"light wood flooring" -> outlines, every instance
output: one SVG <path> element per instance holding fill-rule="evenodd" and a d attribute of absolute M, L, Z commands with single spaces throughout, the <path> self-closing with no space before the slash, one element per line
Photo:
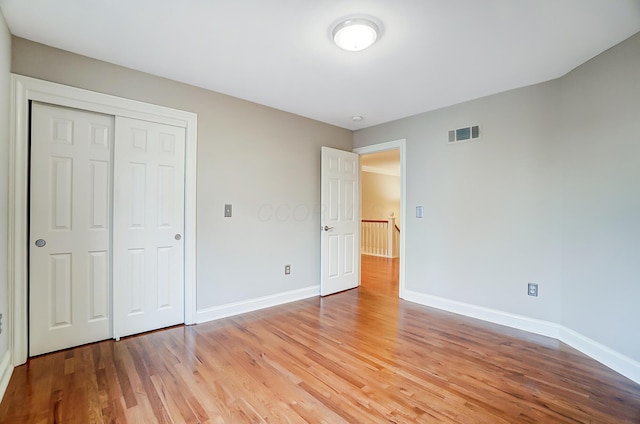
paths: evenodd
<path fill-rule="evenodd" d="M 103 342 L 37 357 L 15 370 L 0 408 L 0 423 L 307 423 L 640 423 L 640 386 L 558 341 L 416 305 L 397 299 L 397 287 L 373 270 L 377 265 L 392 274 L 393 260 L 375 260 L 363 266 L 363 287 L 324 298 L 314 298 L 204 324 L 185 327 L 181 326 L 121 340 Z"/>
<path fill-rule="evenodd" d="M 398 298 L 399 294 L 399 258 L 391 258 L 379 257 L 368 255 L 361 255 L 361 284 L 360 288 L 370 292 L 393 298 Z"/>

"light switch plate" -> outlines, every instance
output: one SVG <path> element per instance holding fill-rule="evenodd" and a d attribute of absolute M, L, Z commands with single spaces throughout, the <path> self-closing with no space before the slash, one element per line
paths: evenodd
<path fill-rule="evenodd" d="M 416 218 L 423 218 L 424 214 L 423 206 L 417 206 L 416 209 Z"/>
<path fill-rule="evenodd" d="M 225 204 L 224 211 L 224 217 L 232 217 L 232 205 L 230 204 Z"/>

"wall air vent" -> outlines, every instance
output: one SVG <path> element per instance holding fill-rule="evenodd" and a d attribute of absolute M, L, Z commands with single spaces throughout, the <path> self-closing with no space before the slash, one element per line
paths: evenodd
<path fill-rule="evenodd" d="M 471 141 L 479 139 L 480 133 L 479 125 L 464 127 L 448 131 L 448 140 L 449 144 L 461 142 Z"/>

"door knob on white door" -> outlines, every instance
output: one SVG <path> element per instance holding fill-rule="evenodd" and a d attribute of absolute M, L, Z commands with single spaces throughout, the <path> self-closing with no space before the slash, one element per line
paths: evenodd
<path fill-rule="evenodd" d="M 181 235 L 179 234 L 177 234 L 174 236 L 175 240 L 181 240 Z"/>
<path fill-rule="evenodd" d="M 44 247 L 46 245 L 46 241 L 43 239 L 39 239 L 35 241 L 35 245 L 38 247 Z"/>
<path fill-rule="evenodd" d="M 324 231 L 328 231 L 333 229 L 335 227 L 330 227 L 325 225 L 323 228 Z"/>

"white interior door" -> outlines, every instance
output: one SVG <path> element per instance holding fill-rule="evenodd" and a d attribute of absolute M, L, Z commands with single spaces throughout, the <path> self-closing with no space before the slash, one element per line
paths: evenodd
<path fill-rule="evenodd" d="M 110 234 L 111 206 L 111 151 L 113 144 L 113 117 L 34 102 L 32 106 L 31 133 L 29 266 L 29 351 L 31 356 L 110 338 L 111 334 L 110 272 L 111 262 Z"/>
<path fill-rule="evenodd" d="M 116 117 L 116 144 L 114 158 L 114 333 L 115 338 L 183 323 L 184 317 L 184 187 L 185 129 L 168 125 Z"/>
<path fill-rule="evenodd" d="M 321 157 L 321 209 L 321 295 L 327 295 L 357 287 L 359 285 L 360 253 L 359 231 L 360 227 L 359 190 L 359 156 L 354 153 L 338 150 L 322 146 Z"/>

